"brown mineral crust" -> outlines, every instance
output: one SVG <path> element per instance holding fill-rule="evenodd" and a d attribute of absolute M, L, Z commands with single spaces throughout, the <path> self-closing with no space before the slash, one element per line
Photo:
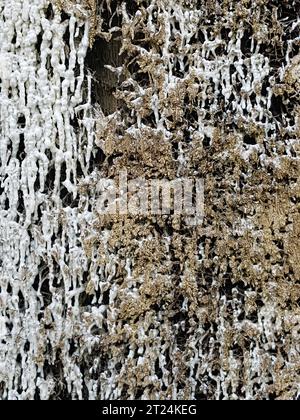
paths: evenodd
<path fill-rule="evenodd" d="M 83 156 L 74 164 L 84 169 L 77 172 L 78 197 L 69 193 L 52 214 L 56 224 L 47 240 L 42 238 L 48 227 L 35 224 L 26 240 L 32 245 L 25 252 L 31 257 L 38 244 L 43 251 L 34 270 L 22 267 L 22 288 L 28 279 L 38 291 L 34 306 L 41 308 L 37 321 L 38 337 L 30 355 L 36 369 L 43 371 L 48 398 L 60 397 L 114 399 L 299 399 L 300 245 L 299 137 L 300 133 L 299 62 L 299 1 L 242 0 L 238 3 L 231 0 L 203 1 L 194 0 L 100 1 L 53 1 L 60 10 L 89 25 L 90 55 L 97 52 L 91 47 L 120 45 L 120 61 L 116 62 L 120 74 L 109 79 L 114 91 L 106 102 L 105 80 L 92 80 L 108 78 L 108 68 L 91 69 L 92 88 L 95 92 L 92 117 L 95 122 L 91 157 L 88 161 L 89 142 L 83 137 Z M 105 177 L 115 181 L 118 188 L 118 176 L 126 170 L 129 181 L 138 178 L 168 180 L 184 177 L 205 180 L 205 218 L 202 226 L 188 226 L 185 216 L 163 215 L 98 215 L 96 203 L 98 182 Z M 20 382 L 28 346 L 20 334 L 15 340 L 23 366 L 17 363 L 15 384 Z M 0 380 L 0 397 L 13 384 Z M 76 110 L 77 131 L 82 128 L 81 109 Z M 44 196 L 54 202 L 50 181 Z M 1 307 L 7 305 L 7 294 L 0 297 Z M 29 301 L 25 292 L 16 305 Z M 12 285 L 0 276 L 7 291 Z M 12 319 L 14 312 L 10 309 L 5 312 Z M 65 178 L 59 185 L 64 188 Z"/>
<path fill-rule="evenodd" d="M 260 123 L 246 121 L 242 115 L 237 121 L 237 128 L 233 129 L 230 121 L 214 122 L 215 127 L 208 147 L 203 144 L 203 137 L 183 131 L 190 130 L 192 121 L 188 106 L 197 112 L 196 103 L 201 100 L 200 79 L 191 73 L 169 90 L 167 97 L 164 89 L 164 62 L 160 61 L 159 52 L 167 35 L 163 19 L 155 36 L 142 39 L 144 49 L 146 45 L 154 54 L 145 51 L 139 55 L 134 42 L 124 39 L 123 50 L 137 54 L 134 59 L 144 75 L 148 73 L 149 87 L 143 86 L 145 94 L 134 104 L 134 95 L 127 97 L 125 93 L 119 93 L 125 104 L 152 126 L 151 98 L 157 89 L 160 109 L 170 136 L 165 140 L 154 130 L 142 128 L 132 137 L 117 138 L 109 154 L 121 154 L 107 172 L 113 177 L 123 168 L 127 169 L 131 177 L 146 176 L 169 177 L 180 170 L 186 176 L 203 176 L 205 180 L 205 224 L 198 232 L 179 223 L 175 229 L 171 220 L 155 221 L 161 227 L 153 240 L 148 237 L 154 226 L 151 219 L 142 221 L 148 236 L 141 247 L 134 239 L 140 237 L 140 227 L 138 237 L 134 219 L 130 219 L 130 227 L 119 240 L 119 249 L 126 247 L 126 255 L 133 257 L 132 277 L 137 279 L 138 298 L 126 297 L 127 284 L 120 288 L 119 317 L 137 328 L 144 326 L 146 316 L 153 320 L 155 328 L 159 328 L 159 337 L 168 329 L 177 331 L 177 354 L 171 345 L 170 336 L 166 345 L 171 353 L 173 381 L 184 382 L 187 378 L 188 366 L 195 355 L 192 350 L 205 345 L 206 353 L 193 375 L 204 384 L 207 379 L 206 371 L 215 383 L 219 383 L 218 371 L 223 370 L 228 378 L 223 386 L 231 386 L 233 394 L 240 395 L 256 383 L 251 378 L 251 350 L 256 343 L 263 373 L 274 372 L 274 383 L 256 392 L 256 399 L 263 399 L 267 393 L 279 398 L 291 398 L 293 391 L 288 390 L 296 381 L 295 369 L 300 359 L 293 361 L 293 375 L 288 369 L 280 379 L 275 371 L 284 369 L 285 363 L 283 354 L 287 355 L 295 343 L 291 335 L 284 345 L 277 343 L 274 334 L 285 335 L 287 330 L 280 321 L 297 313 L 299 298 L 299 271 L 297 259 L 299 255 L 299 161 L 287 155 L 285 145 L 287 133 L 283 123 L 276 137 L 266 137 L 266 131 Z M 264 28 L 261 22 L 269 13 L 265 1 L 257 2 L 250 9 L 250 2 L 244 0 L 229 22 L 234 34 L 243 19 L 252 29 L 253 39 L 262 42 Z M 281 95 L 294 93 L 296 58 L 286 70 L 285 83 L 277 93 Z M 171 145 L 184 140 L 188 134 L 193 141 L 184 145 L 186 166 L 181 168 Z M 151 394 L 141 375 L 146 365 L 142 364 L 132 375 L 134 379 L 130 386 L 147 388 L 147 396 Z M 283 34 L 282 27 L 273 12 L 274 31 L 273 44 L 279 48 Z M 270 317 L 274 325 L 268 324 L 272 331 L 265 336 L 258 323 L 263 318 Z M 244 158 L 244 139 L 250 139 L 256 146 Z M 174 54 L 179 54 L 181 42 L 179 32 L 174 40 Z M 223 1 L 218 13 L 222 16 L 227 13 L 229 2 Z M 168 225 L 171 239 L 168 252 L 165 247 Z M 203 244 L 204 255 L 200 261 L 198 256 L 199 244 Z M 208 387 L 205 396 L 213 398 L 213 388 Z M 256 95 L 261 95 L 262 84 L 255 85 Z M 186 311 L 178 310 L 183 301 L 187 302 Z M 292 154 L 299 157 L 297 140 Z M 157 341 L 156 350 L 163 355 L 163 348 Z M 168 323 L 174 315 L 179 318 L 176 324 Z M 163 399 L 166 395 L 162 390 L 158 391 L 156 382 L 155 389 Z M 191 390 L 188 385 L 181 395 L 187 395 Z M 137 29 L 145 32 L 145 25 L 139 24 Z M 153 349 L 146 353 L 151 361 Z M 261 348 L 262 333 L 266 342 Z M 122 34 L 128 34 L 126 24 Z M 175 377 L 176 368 L 181 376 Z M 207 14 L 211 6 L 207 3 Z M 273 347 L 278 349 L 274 355 Z M 179 333 L 182 325 L 185 329 Z"/>

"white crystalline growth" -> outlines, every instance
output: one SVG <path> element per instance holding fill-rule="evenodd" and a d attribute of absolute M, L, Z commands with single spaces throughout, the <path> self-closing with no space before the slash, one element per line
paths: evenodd
<path fill-rule="evenodd" d="M 299 395 L 300 210 L 299 169 L 300 107 L 299 84 L 299 0 L 52 0 L 0 0 L 0 399 L 179 399 L 298 399 Z M 126 169 L 129 181 L 186 178 L 205 181 L 205 214 L 203 226 L 187 226 L 184 218 L 172 215 L 136 217 L 101 217 L 97 214 L 100 190 Z"/>
<path fill-rule="evenodd" d="M 73 15 L 62 21 L 62 14 L 45 0 L 0 0 L 0 239 L 0 399 L 31 399 L 35 397 L 46 399 L 55 392 L 55 381 L 51 376 L 60 375 L 60 368 L 50 370 L 49 366 L 64 359 L 64 368 L 69 383 L 63 383 L 75 397 L 82 397 L 81 373 L 69 354 L 69 344 L 75 335 L 79 337 L 88 332 L 76 329 L 80 318 L 78 302 L 87 261 L 82 250 L 79 224 L 85 225 L 84 203 L 81 216 L 73 204 L 78 202 L 78 178 L 84 179 L 89 163 L 93 141 L 92 121 L 90 117 L 90 105 L 84 103 L 83 93 L 87 92 L 89 83 L 84 72 L 84 60 L 89 43 L 88 32 L 88 23 L 79 23 Z"/>

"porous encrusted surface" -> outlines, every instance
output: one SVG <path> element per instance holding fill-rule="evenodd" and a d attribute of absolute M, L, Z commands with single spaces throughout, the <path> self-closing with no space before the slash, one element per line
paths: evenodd
<path fill-rule="evenodd" d="M 0 395 L 1 399 L 61 398 L 110 399 L 295 399 L 299 397 L 300 246 L 299 186 L 300 84 L 300 1 L 252 0 L 183 1 L 179 0 L 113 1 L 55 1 L 52 8 L 47 0 L 0 0 L 0 79 L 1 83 L 0 148 Z M 114 178 L 126 168 L 130 180 L 139 177 L 166 179 L 183 177 L 205 180 L 205 218 L 202 226 L 190 227 L 179 217 L 99 217 L 96 207 L 97 185 L 101 178 Z M 87 54 L 96 54 L 97 36 L 109 43 L 119 38 L 123 64 L 117 70 L 115 111 L 103 112 L 93 100 L 97 74 L 89 74 Z"/>

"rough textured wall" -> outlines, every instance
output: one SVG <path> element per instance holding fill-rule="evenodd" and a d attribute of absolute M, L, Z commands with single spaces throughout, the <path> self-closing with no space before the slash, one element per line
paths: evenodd
<path fill-rule="evenodd" d="M 300 0 L 195 0 L 95 1 L 0 0 L 0 361 L 0 399 L 275 399 L 297 399 L 300 394 L 299 320 L 300 276 L 299 156 L 300 114 L 299 92 L 300 60 Z M 205 217 L 202 225 L 191 227 L 180 216 L 100 216 L 97 211 L 98 184 L 102 178 L 114 178 L 126 168 L 129 179 L 142 177 L 174 180 L 182 176 L 205 179 Z"/>

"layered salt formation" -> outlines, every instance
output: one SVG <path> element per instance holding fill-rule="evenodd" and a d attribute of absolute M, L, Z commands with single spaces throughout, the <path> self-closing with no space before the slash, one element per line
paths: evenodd
<path fill-rule="evenodd" d="M 0 399 L 136 399 L 296 399 L 299 395 L 299 301 L 300 297 L 299 234 L 299 147 L 300 1 L 254 0 L 229 1 L 163 0 L 127 1 L 92 1 L 0 0 L 0 178 Z M 187 226 L 185 217 L 122 216 L 100 217 L 97 211 L 98 185 L 102 178 L 114 178 L 126 168 L 129 179 L 140 177 L 174 180 L 183 177 L 205 180 L 205 218 L 202 226 Z M 119 59 L 105 61 L 103 51 L 100 62 L 92 59 L 113 43 L 120 46 Z M 104 108 L 102 96 L 115 95 Z M 108 70 L 114 75 L 103 89 Z"/>

